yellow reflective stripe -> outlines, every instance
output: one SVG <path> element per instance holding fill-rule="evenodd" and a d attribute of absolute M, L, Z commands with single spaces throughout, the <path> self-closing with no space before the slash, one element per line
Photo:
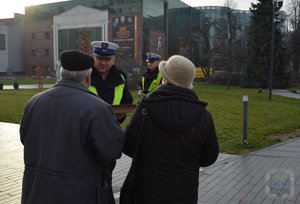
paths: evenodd
<path fill-rule="evenodd" d="M 94 86 L 90 85 L 88 88 L 91 92 L 97 95 L 98 95 L 96 88 Z"/>
<path fill-rule="evenodd" d="M 150 92 L 151 92 L 160 85 L 160 82 L 162 78 L 162 76 L 159 72 L 158 75 L 156 79 L 152 81 L 152 82 L 148 90 Z"/>
<path fill-rule="evenodd" d="M 125 79 L 123 75 L 121 73 L 120 75 L 122 78 L 124 82 L 124 83 L 119 85 L 115 87 L 114 92 L 114 98 L 112 106 L 113 105 L 120 105 L 121 100 L 123 96 L 123 92 L 125 85 Z M 88 88 L 91 92 L 97 95 L 98 95 L 98 93 L 95 87 L 91 85 Z"/>
<path fill-rule="evenodd" d="M 144 88 L 145 78 L 146 77 L 142 76 L 142 88 L 141 86 L 142 90 L 143 92 L 144 90 Z"/>
<path fill-rule="evenodd" d="M 121 73 L 120 75 L 122 78 L 124 83 L 119 85 L 115 87 L 114 92 L 114 98 L 112 106 L 113 105 L 120 105 L 122 97 L 123 97 L 123 92 L 125 85 L 125 79 L 123 75 Z"/>

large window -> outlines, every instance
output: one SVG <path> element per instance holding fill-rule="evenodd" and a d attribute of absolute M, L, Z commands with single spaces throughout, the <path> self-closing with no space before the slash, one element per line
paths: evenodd
<path fill-rule="evenodd" d="M 94 28 L 86 28 L 84 29 L 87 35 L 87 38 L 89 39 L 81 39 L 80 32 L 83 30 L 79 29 L 69 29 L 59 30 L 58 33 L 58 47 L 59 53 L 60 53 L 65 50 L 74 49 L 80 49 L 80 47 L 81 43 L 85 43 L 97 40 L 102 40 L 102 31 L 100 27 Z"/>
<path fill-rule="evenodd" d="M 48 39 L 50 38 L 50 36 L 49 32 L 45 32 L 45 38 Z"/>
<path fill-rule="evenodd" d="M 0 34 L 0 50 L 6 50 L 6 45 L 5 34 Z"/>
<path fill-rule="evenodd" d="M 32 49 L 31 54 L 32 52 L 32 56 L 36 56 L 37 54 L 36 49 Z"/>
<path fill-rule="evenodd" d="M 50 53 L 49 49 L 45 49 L 45 56 L 49 56 L 50 54 Z"/>

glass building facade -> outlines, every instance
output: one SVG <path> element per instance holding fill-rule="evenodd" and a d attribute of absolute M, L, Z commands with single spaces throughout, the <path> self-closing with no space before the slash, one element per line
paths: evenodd
<path fill-rule="evenodd" d="M 172 0 L 167 3 L 168 8 L 165 14 L 165 8 L 166 4 L 164 0 L 73 0 L 67 1 L 26 7 L 25 11 L 26 23 L 26 64 L 28 68 L 28 73 L 33 74 L 34 67 L 39 66 L 46 72 L 45 67 L 52 69 L 58 68 L 59 53 L 66 49 L 80 49 L 83 42 L 80 34 L 83 28 L 88 36 L 85 42 L 90 42 L 94 40 L 108 40 L 116 43 L 120 45 L 120 49 L 117 57 L 117 65 L 130 76 L 132 74 L 138 75 L 142 73 L 146 67 L 145 60 L 147 52 L 155 52 L 167 59 L 169 55 L 180 54 L 189 58 L 194 62 L 196 66 L 212 66 L 218 69 L 223 69 L 221 61 L 225 58 L 225 48 L 229 38 L 224 7 L 203 7 L 193 8 L 178 0 Z M 108 16 L 101 19 L 96 19 L 91 15 L 85 15 L 86 20 L 74 25 L 70 26 L 66 18 L 61 22 L 65 22 L 65 26 L 55 23 L 53 19 L 56 17 L 64 17 L 76 8 L 83 10 L 89 8 L 93 12 L 107 11 Z M 231 35 L 236 41 L 243 41 L 245 44 L 245 34 L 250 20 L 250 16 L 249 12 L 243 11 L 234 11 L 235 15 L 234 30 Z M 39 39 L 31 37 L 40 35 L 42 33 L 50 33 L 47 40 Z M 48 57 L 50 60 L 37 60 L 37 54 L 32 55 L 33 51 L 39 54 L 39 58 Z M 44 56 L 43 53 L 48 53 L 48 56 Z M 103 22 L 97 24 L 98 20 Z"/>
<path fill-rule="evenodd" d="M 173 9 L 169 10 L 169 55 L 180 54 L 186 56 L 192 60 L 197 67 L 212 67 L 217 70 L 224 70 L 225 63 L 226 64 L 229 40 L 231 39 L 232 43 L 232 52 L 234 51 L 239 52 L 235 48 L 238 46 L 246 47 L 248 27 L 250 23 L 250 12 L 248 11 L 230 10 L 232 17 L 231 23 L 228 21 L 227 12 L 228 8 L 224 7 L 210 6 L 205 6 L 207 7 L 183 8 Z"/>

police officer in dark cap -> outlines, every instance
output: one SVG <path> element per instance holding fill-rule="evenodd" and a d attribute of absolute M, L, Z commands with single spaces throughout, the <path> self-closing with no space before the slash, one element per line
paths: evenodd
<path fill-rule="evenodd" d="M 162 83 L 162 76 L 159 72 L 158 66 L 161 59 L 161 56 L 155 53 L 148 52 L 147 54 L 146 52 L 147 57 L 147 61 L 146 59 L 147 65 L 148 67 L 146 72 L 142 75 L 140 82 L 140 89 L 138 92 L 139 97 L 143 97 L 146 94 L 153 91 L 156 88 Z"/>
<path fill-rule="evenodd" d="M 109 173 L 107 164 L 114 162 L 121 157 L 124 138 L 124 134 L 116 118 L 111 106 L 95 95 L 88 90 L 90 83 L 92 68 L 94 65 L 93 57 L 86 53 L 76 50 L 68 50 L 61 53 L 61 80 L 51 88 L 32 97 L 26 106 L 23 115 L 20 126 L 20 139 L 24 146 L 24 160 L 25 168 L 22 189 L 22 204 L 41 204 L 62 203 L 91 204 L 114 203 L 110 182 L 111 176 Z"/>
<path fill-rule="evenodd" d="M 88 89 L 97 95 L 109 104 L 113 105 L 128 104 L 132 104 L 133 100 L 127 83 L 125 74 L 119 70 L 115 66 L 115 55 L 116 51 L 119 47 L 117 44 L 105 41 L 93 41 L 91 44 L 93 48 L 93 55 L 95 63 L 92 73 L 91 85 Z M 121 124 L 125 119 L 127 114 L 116 114 L 118 120 Z"/>

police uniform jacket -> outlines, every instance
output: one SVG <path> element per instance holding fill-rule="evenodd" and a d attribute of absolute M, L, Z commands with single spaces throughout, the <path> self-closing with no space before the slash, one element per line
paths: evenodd
<path fill-rule="evenodd" d="M 117 70 L 115 66 L 112 66 L 106 79 L 105 81 L 101 78 L 99 73 L 93 68 L 91 79 L 91 85 L 95 87 L 97 91 L 98 96 L 104 100 L 106 102 L 110 104 L 113 104 L 114 97 L 115 91 L 115 87 L 119 85 L 124 84 L 124 88 L 121 101 L 120 100 L 120 104 L 132 104 L 133 100 L 127 83 L 125 74 L 118 70 Z"/>
<path fill-rule="evenodd" d="M 143 74 L 142 79 L 144 76 L 144 85 L 141 79 L 140 84 L 140 89 L 144 92 L 142 93 L 146 94 L 150 92 L 149 88 L 154 81 L 157 83 L 152 85 L 156 86 L 154 87 L 157 88 L 162 82 L 162 76 L 159 80 L 158 77 L 159 75 L 159 71 L 158 67 L 153 71 L 151 73 L 150 69 L 146 69 L 148 70 Z M 158 78 L 158 81 L 155 80 L 157 80 Z"/>
<path fill-rule="evenodd" d="M 59 82 L 53 87 L 44 92 L 33 97 L 26 106 L 20 126 L 20 137 L 24 147 L 24 156 L 25 168 L 23 181 L 22 204 L 68 204 L 72 203 L 81 204 L 104 204 L 110 196 L 109 175 L 106 164 L 114 161 L 121 157 L 124 136 L 111 107 L 101 99 L 92 94 L 86 87 L 79 83 L 64 80 Z"/>
<path fill-rule="evenodd" d="M 136 158 L 135 173 L 136 178 L 135 183 L 135 203 L 152 204 L 156 203 L 173 204 L 197 204 L 198 194 L 199 167 L 205 167 L 214 163 L 218 156 L 219 150 L 214 124 L 211 114 L 205 109 L 206 103 L 199 101 L 194 91 L 176 86 L 162 85 L 142 99 L 130 123 L 125 132 L 125 140 L 123 152 L 128 156 L 133 157 L 136 147 L 137 141 L 140 137 L 140 144 Z M 134 173 L 131 167 L 129 174 Z"/>

